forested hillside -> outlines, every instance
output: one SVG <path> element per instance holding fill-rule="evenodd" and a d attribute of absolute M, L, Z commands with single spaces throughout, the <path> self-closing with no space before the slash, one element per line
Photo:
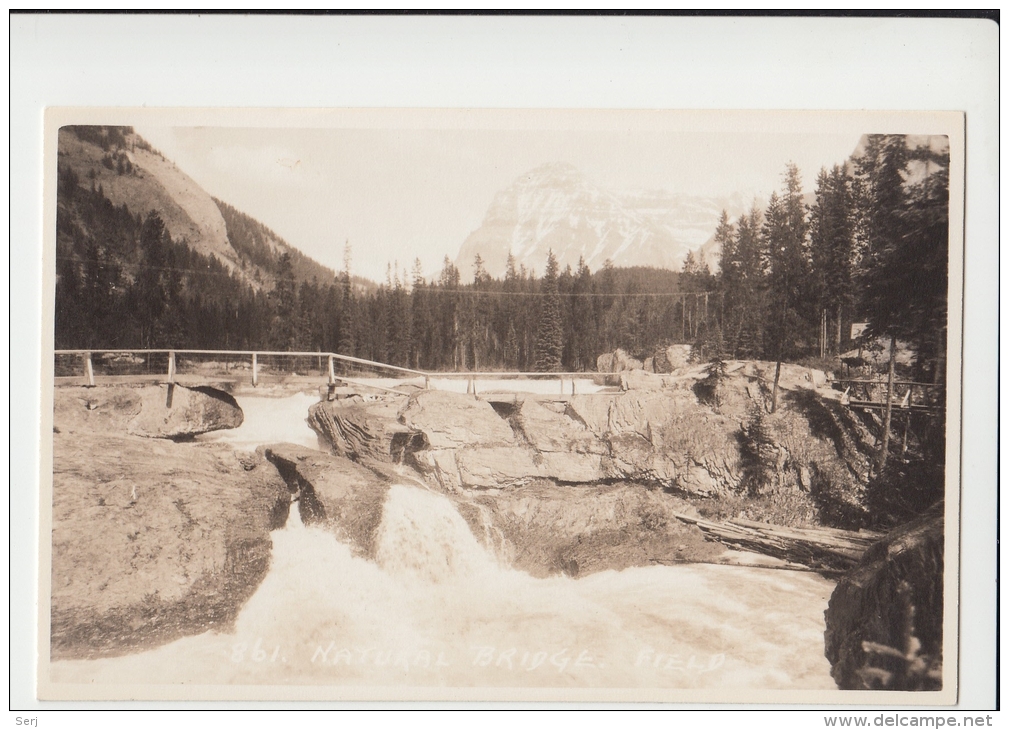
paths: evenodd
<path fill-rule="evenodd" d="M 698 343 L 710 356 L 792 360 L 820 354 L 836 355 L 849 344 L 850 324 L 866 321 L 870 337 L 900 338 L 916 355 L 916 378 L 939 382 L 944 376 L 948 250 L 949 152 L 946 137 L 912 139 L 902 135 L 866 135 L 852 159 L 818 174 L 813 205 L 805 205 L 799 172 L 792 164 L 785 169 L 783 190 L 773 193 L 765 210 L 754 209 L 732 222 L 724 213 L 714 236 L 721 249 L 720 271 L 713 281 L 721 303 L 720 316 L 701 332 Z"/>
<path fill-rule="evenodd" d="M 554 257 L 539 278 L 509 257 L 504 277 L 491 278 L 478 255 L 472 264 L 473 283 L 447 258 L 437 279 L 426 281 L 417 262 L 410 277 L 391 272 L 385 284 L 368 287 L 346 267 L 338 276 L 285 245 L 276 235 L 250 217 L 217 200 L 237 266 L 197 251 L 170 233 L 160 210 L 134 210 L 107 198 L 99 175 L 82 178 L 62 157 L 59 166 L 56 347 L 185 347 L 333 351 L 398 365 L 437 370 L 593 370 L 599 354 L 619 347 L 641 357 L 668 343 L 689 342 L 700 360 L 742 358 L 797 360 L 823 353 L 836 356 L 847 344 L 851 322 L 869 322 L 870 334 L 905 340 L 916 354 L 916 378 L 938 383 L 944 376 L 948 234 L 948 150 L 942 137 L 909 142 L 905 136 L 867 136 L 853 158 L 819 174 L 813 204 L 807 206 L 796 167 L 785 169 L 783 189 L 772 195 L 764 212 L 756 208 L 732 222 L 725 213 L 714 235 L 722 254 L 717 276 L 691 254 L 682 271 L 606 266 L 594 272 L 583 264 L 561 270 Z M 114 170 L 121 165 L 120 141 L 131 137 L 107 133 L 89 142 L 104 145 Z M 121 176 L 133 174 L 123 161 Z"/>

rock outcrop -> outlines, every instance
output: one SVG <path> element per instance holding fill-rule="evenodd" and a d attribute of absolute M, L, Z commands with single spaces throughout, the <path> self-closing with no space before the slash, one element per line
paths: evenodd
<path fill-rule="evenodd" d="M 383 505 L 390 485 L 388 480 L 365 467 L 341 457 L 289 444 L 278 444 L 259 448 L 260 453 L 275 466 L 291 490 L 299 496 L 301 519 L 306 524 L 321 524 L 335 533 L 338 538 L 350 545 L 363 557 L 373 558 L 375 549 L 375 534 L 381 521 Z"/>
<path fill-rule="evenodd" d="M 254 455 L 239 455 L 226 446 L 156 441 L 81 428 L 75 404 L 58 397 L 72 418 L 55 420 L 60 432 L 54 434 L 51 606 L 51 654 L 53 658 L 88 658 L 147 648 L 211 628 L 225 630 L 268 571 L 271 547 L 269 531 L 284 524 L 291 499 L 286 485 L 273 467 Z M 114 398 L 129 396 L 127 404 L 147 404 L 128 389 L 95 389 Z M 104 399 L 89 426 L 117 420 Z"/>
<path fill-rule="evenodd" d="M 841 689 L 941 690 L 944 541 L 943 503 L 939 503 L 916 520 L 897 528 L 867 551 L 858 565 L 842 578 L 833 592 L 826 612 L 825 653 L 832 666 L 831 673 Z"/>
<path fill-rule="evenodd" d="M 236 428 L 242 424 L 244 416 L 235 399 L 226 392 L 207 386 L 188 387 L 170 384 L 133 386 L 61 387 L 54 390 L 54 426 L 63 433 L 94 432 L 157 438 L 181 439 L 216 430 Z"/>
<path fill-rule="evenodd" d="M 410 397 L 400 414 L 400 421 L 411 429 L 425 433 L 430 448 L 436 449 L 511 445 L 515 443 L 513 431 L 488 402 L 479 399 L 445 391 L 423 391 Z"/>
<path fill-rule="evenodd" d="M 416 450 L 428 446 L 422 434 L 400 423 L 399 416 L 403 399 L 395 399 L 364 404 L 356 401 L 322 401 L 310 407 L 307 422 L 325 442 L 329 443 L 336 454 L 350 458 L 387 462 L 401 461 L 406 450 Z"/>
<path fill-rule="evenodd" d="M 696 514 L 687 502 L 655 490 L 628 483 L 592 486 L 567 487 L 541 482 L 493 494 L 471 493 L 456 498 L 457 507 L 475 533 L 505 562 L 538 577 L 561 573 L 571 576 L 582 576 L 595 572 L 661 563 L 715 561 L 724 551 L 723 547 L 705 540 L 700 530 L 677 520 L 672 513 Z"/>
<path fill-rule="evenodd" d="M 310 421 L 338 454 L 362 462 L 404 461 L 439 484 L 444 490 L 513 488 L 539 479 L 578 484 L 627 479 L 708 495 L 736 487 L 741 477 L 738 446 L 731 433 L 737 426 L 698 404 L 691 390 L 679 389 L 662 391 L 632 391 L 617 395 L 576 395 L 555 410 L 531 398 L 519 402 L 511 412 L 499 414 L 489 403 L 466 395 L 437 391 L 424 391 L 411 396 L 397 412 L 397 401 L 346 406 L 323 403 L 313 406 Z"/>
<path fill-rule="evenodd" d="M 708 365 L 691 365 L 666 376 L 635 370 L 619 373 L 628 387 L 623 391 L 557 397 L 519 396 L 515 402 L 490 403 L 474 396 L 442 391 L 424 391 L 371 403 L 324 403 L 314 407 L 311 421 L 337 454 L 365 463 L 404 462 L 447 493 L 470 489 L 513 489 L 544 479 L 560 484 L 580 485 L 628 480 L 689 494 L 713 497 L 750 492 L 781 506 L 776 517 L 796 526 L 816 519 L 817 511 L 843 524 L 854 512 L 869 451 L 857 420 L 826 393 L 816 393 L 816 380 L 806 368 L 783 366 L 778 412 L 767 414 L 768 375 L 773 376 L 774 363 L 728 363 L 714 375 Z"/>

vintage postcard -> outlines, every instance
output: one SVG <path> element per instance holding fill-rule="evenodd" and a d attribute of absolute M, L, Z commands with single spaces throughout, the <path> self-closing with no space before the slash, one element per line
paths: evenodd
<path fill-rule="evenodd" d="M 941 705 L 957 699 L 960 386 L 963 275 L 964 115 L 952 112 L 869 112 L 64 109 L 46 114 L 44 357 L 38 686 L 41 699 L 562 700 Z"/>

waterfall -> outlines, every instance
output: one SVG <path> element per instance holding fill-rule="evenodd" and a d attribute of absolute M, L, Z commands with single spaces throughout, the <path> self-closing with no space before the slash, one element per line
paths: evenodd
<path fill-rule="evenodd" d="M 159 647 L 120 657 L 53 662 L 52 681 L 103 684 L 280 684 L 348 686 L 710 688 L 834 688 L 823 652 L 823 612 L 833 584 L 816 575 L 713 565 L 656 566 L 598 573 L 578 579 L 559 576 L 540 580 L 508 567 L 493 555 L 496 541 L 485 513 L 475 535 L 450 499 L 414 483 L 389 488 L 376 536 L 374 561 L 360 557 L 323 527 L 302 525 L 296 501 L 285 526 L 272 532 L 272 563 L 269 571 L 232 626 L 224 626 Z M 290 402 L 290 423 L 303 419 L 302 403 Z M 278 421 L 276 398 L 262 416 Z"/>
<path fill-rule="evenodd" d="M 461 579 L 499 569 L 496 563 L 476 540 L 465 521 L 445 496 L 411 486 L 397 485 L 390 488 L 384 507 L 382 520 L 378 533 L 376 557 L 378 564 L 391 574 L 409 574 L 435 583 Z"/>

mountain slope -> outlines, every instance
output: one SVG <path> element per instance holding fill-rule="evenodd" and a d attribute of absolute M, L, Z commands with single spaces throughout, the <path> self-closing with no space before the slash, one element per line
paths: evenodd
<path fill-rule="evenodd" d="M 257 289 L 272 290 L 280 257 L 284 253 L 290 254 L 296 279 L 308 282 L 313 276 L 323 283 L 333 280 L 334 272 L 303 255 L 257 221 L 216 200 L 173 163 L 165 158 L 128 127 L 72 126 L 61 128 L 58 138 L 58 160 L 60 168 L 72 170 L 81 183 L 100 190 L 116 206 L 125 205 L 133 215 L 145 216 L 152 210 L 157 211 L 173 240 L 182 241 L 195 252 L 215 259 L 241 280 Z M 241 243 L 249 237 L 249 231 L 266 245 L 262 256 L 253 256 Z M 242 215 L 242 226 L 235 224 Z"/>
<path fill-rule="evenodd" d="M 742 201 L 734 198 L 718 199 L 673 194 L 660 190 L 614 192 L 606 190 L 594 184 L 574 167 L 564 163 L 551 163 L 529 171 L 495 196 L 481 226 L 466 238 L 455 261 L 462 271 L 469 271 L 476 255 L 480 255 L 488 272 L 494 277 L 504 274 L 509 251 L 517 264 L 542 272 L 548 251 L 552 249 L 561 267 L 576 266 L 580 257 L 593 270 L 599 270 L 608 259 L 618 266 L 642 266 L 679 269 L 688 252 L 700 247 L 710 236 L 723 207 L 734 215 L 742 211 Z"/>

